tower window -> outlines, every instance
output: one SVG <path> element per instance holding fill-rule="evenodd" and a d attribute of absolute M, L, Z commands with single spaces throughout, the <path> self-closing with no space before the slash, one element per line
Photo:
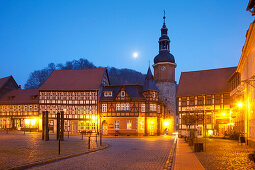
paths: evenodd
<path fill-rule="evenodd" d="M 125 97 L 125 91 L 121 91 L 121 97 Z"/>
<path fill-rule="evenodd" d="M 154 92 L 152 92 L 152 97 L 155 98 L 156 97 L 156 93 Z"/>

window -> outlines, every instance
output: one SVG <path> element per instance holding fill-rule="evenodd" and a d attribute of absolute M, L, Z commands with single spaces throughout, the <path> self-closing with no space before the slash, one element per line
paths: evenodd
<path fill-rule="evenodd" d="M 187 98 L 185 97 L 184 96 L 181 100 L 181 105 L 183 106 L 187 106 Z"/>
<path fill-rule="evenodd" d="M 229 104 L 230 102 L 230 95 L 228 94 L 224 94 L 223 96 L 223 100 L 224 104 Z"/>
<path fill-rule="evenodd" d="M 190 97 L 189 100 L 189 104 L 190 106 L 194 106 L 195 102 L 195 101 L 194 97 Z"/>
<path fill-rule="evenodd" d="M 121 97 L 125 97 L 125 91 L 121 91 Z"/>
<path fill-rule="evenodd" d="M 150 111 L 156 111 L 156 104 L 150 104 Z"/>
<path fill-rule="evenodd" d="M 105 91 L 104 93 L 104 97 L 112 97 L 112 91 Z"/>
<path fill-rule="evenodd" d="M 160 113 L 160 105 L 158 105 L 157 110 L 158 113 Z"/>
<path fill-rule="evenodd" d="M 156 93 L 154 92 L 152 92 L 152 97 L 155 98 L 156 97 Z"/>
<path fill-rule="evenodd" d="M 221 103 L 220 100 L 221 96 L 220 98 L 220 95 L 215 95 L 215 104 L 218 105 Z"/>
<path fill-rule="evenodd" d="M 132 129 L 132 124 L 131 120 L 127 120 L 127 129 Z"/>
<path fill-rule="evenodd" d="M 116 104 L 116 110 L 119 111 L 120 111 L 120 104 Z"/>
<path fill-rule="evenodd" d="M 198 105 L 203 105 L 204 104 L 204 100 L 203 96 L 198 96 Z"/>
<path fill-rule="evenodd" d="M 125 111 L 125 104 L 121 104 L 121 111 Z"/>
<path fill-rule="evenodd" d="M 107 112 L 107 104 L 102 104 L 102 112 Z"/>
<path fill-rule="evenodd" d="M 119 121 L 117 119 L 114 123 L 114 128 L 117 130 L 119 130 Z"/>
<path fill-rule="evenodd" d="M 211 96 L 206 96 L 206 105 L 211 105 L 212 103 L 212 101 Z"/>
<path fill-rule="evenodd" d="M 145 104 L 141 104 L 141 112 L 145 112 Z"/>
<path fill-rule="evenodd" d="M 126 109 L 128 112 L 129 108 L 129 103 L 126 103 Z"/>

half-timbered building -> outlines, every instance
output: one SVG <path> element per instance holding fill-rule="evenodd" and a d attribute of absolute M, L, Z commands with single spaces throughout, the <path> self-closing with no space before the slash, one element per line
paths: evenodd
<path fill-rule="evenodd" d="M 49 115 L 49 126 L 50 132 L 56 133 L 56 125 L 57 121 L 56 116 L 59 111 L 64 111 L 64 118 L 65 132 L 70 132 L 74 134 L 83 131 L 89 131 L 98 132 L 98 116 L 99 96 L 102 86 L 109 85 L 109 81 L 107 71 L 105 68 L 94 68 L 92 69 L 68 70 L 55 70 L 49 77 L 45 82 L 39 89 L 40 97 L 39 103 L 40 107 L 40 115 L 44 111 L 48 111 Z"/>
<path fill-rule="evenodd" d="M 227 68 L 207 70 L 187 72 L 182 72 L 180 78 L 179 85 L 177 93 L 178 104 L 179 122 L 179 134 L 183 136 L 191 136 L 189 135 L 203 136 L 207 135 L 224 136 L 227 132 L 233 128 L 231 120 L 230 101 L 230 90 L 228 80 L 231 75 L 236 71 L 236 67 L 231 67 Z"/>
<path fill-rule="evenodd" d="M 28 129 L 37 131 L 40 130 L 41 126 L 41 119 L 39 119 L 39 93 L 37 89 L 29 89 L 25 90 L 19 89 L 15 89 L 4 95 L 0 98 L 0 129 L 10 129 L 19 130 Z"/>
<path fill-rule="evenodd" d="M 158 135 L 163 133 L 163 128 L 168 129 L 168 126 L 163 127 L 164 109 L 165 105 L 159 101 L 159 91 L 156 85 L 152 73 L 149 67 L 147 74 L 145 78 L 145 85 L 139 85 L 138 84 L 132 85 L 118 85 L 104 86 L 100 98 L 100 106 L 99 110 L 101 115 L 102 133 L 105 135 Z"/>

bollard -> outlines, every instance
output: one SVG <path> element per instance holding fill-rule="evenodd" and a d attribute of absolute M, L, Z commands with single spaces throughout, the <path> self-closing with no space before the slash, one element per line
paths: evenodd
<path fill-rule="evenodd" d="M 61 149 L 60 144 L 60 139 L 59 137 L 59 142 L 58 153 L 60 156 L 60 147 Z"/>
<path fill-rule="evenodd" d="M 68 140 L 69 138 L 69 130 L 68 132 Z"/>
<path fill-rule="evenodd" d="M 83 139 L 83 132 L 82 134 L 82 141 Z"/>
<path fill-rule="evenodd" d="M 97 133 L 96 135 L 96 145 L 97 143 Z"/>
<path fill-rule="evenodd" d="M 25 134 L 25 128 L 24 130 L 24 136 Z"/>
<path fill-rule="evenodd" d="M 102 146 L 102 133 L 100 133 L 100 146 Z"/>
<path fill-rule="evenodd" d="M 89 135 L 88 144 L 88 149 L 90 149 L 90 137 Z"/>

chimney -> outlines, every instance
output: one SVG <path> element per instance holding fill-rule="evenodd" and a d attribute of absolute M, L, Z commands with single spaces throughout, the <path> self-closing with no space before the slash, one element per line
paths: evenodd
<path fill-rule="evenodd" d="M 18 89 L 21 89 L 21 85 L 20 86 L 19 84 Z"/>

